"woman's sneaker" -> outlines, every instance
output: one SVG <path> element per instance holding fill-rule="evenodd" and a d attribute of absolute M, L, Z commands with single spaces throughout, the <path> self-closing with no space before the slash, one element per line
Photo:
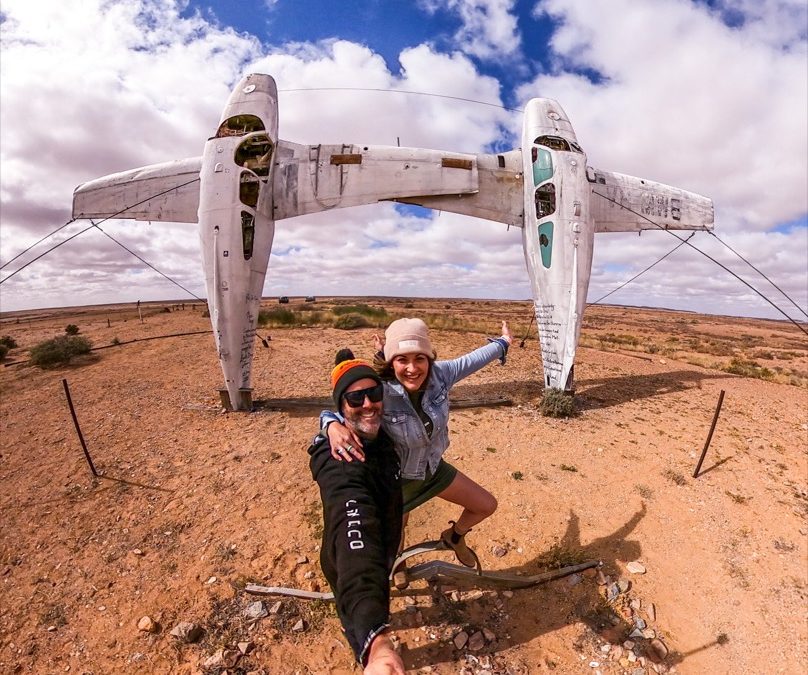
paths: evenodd
<path fill-rule="evenodd" d="M 459 535 L 454 528 L 454 521 L 449 521 L 452 525 L 441 533 L 440 538 L 444 545 L 449 549 L 454 551 L 459 562 L 467 567 L 476 567 L 476 558 L 465 542 L 465 535 Z"/>

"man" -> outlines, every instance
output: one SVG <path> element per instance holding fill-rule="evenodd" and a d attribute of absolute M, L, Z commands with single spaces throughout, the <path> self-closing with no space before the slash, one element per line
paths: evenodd
<path fill-rule="evenodd" d="M 383 388 L 381 379 L 367 363 L 353 358 L 351 350 L 340 350 L 331 377 L 334 402 L 345 419 L 345 425 L 362 439 L 365 462 L 333 462 L 329 440 L 319 435 L 309 449 L 311 473 L 319 485 L 323 509 L 324 528 L 320 557 L 321 568 L 335 596 L 337 612 L 348 640 L 366 675 L 404 675 L 404 665 L 385 632 L 389 626 L 389 575 L 396 556 L 401 535 L 402 503 L 399 463 L 392 441 L 381 428 Z"/>

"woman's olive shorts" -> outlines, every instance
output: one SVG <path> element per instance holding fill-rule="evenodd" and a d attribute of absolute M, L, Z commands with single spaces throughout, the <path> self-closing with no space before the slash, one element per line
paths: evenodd
<path fill-rule="evenodd" d="M 441 459 L 434 474 L 427 470 L 424 480 L 412 479 L 404 479 L 402 483 L 403 503 L 404 512 L 408 512 L 425 503 L 442 492 L 451 484 L 458 472 L 456 468 L 447 462 Z"/>

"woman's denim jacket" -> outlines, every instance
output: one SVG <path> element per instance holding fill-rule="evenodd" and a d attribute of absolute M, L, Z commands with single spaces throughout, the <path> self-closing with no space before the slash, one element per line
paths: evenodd
<path fill-rule="evenodd" d="M 384 382 L 384 397 L 383 428 L 393 440 L 401 461 L 401 474 L 404 479 L 424 479 L 427 467 L 433 474 L 440 460 L 450 443 L 448 429 L 449 405 L 449 391 L 455 383 L 480 369 L 497 358 L 503 359 L 506 351 L 500 341 L 493 342 L 453 360 L 437 361 L 432 364 L 421 406 L 434 423 L 431 439 L 427 434 L 423 424 L 411 403 L 408 395 L 402 384 L 395 380 Z M 323 411 L 320 416 L 321 428 L 325 428 L 332 421 L 342 421 L 342 416 L 330 411 Z"/>

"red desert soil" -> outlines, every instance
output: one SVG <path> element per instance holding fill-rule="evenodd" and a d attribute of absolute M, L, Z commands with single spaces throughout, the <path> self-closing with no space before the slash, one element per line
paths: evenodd
<path fill-rule="evenodd" d="M 408 671 L 439 673 L 805 673 L 808 654 L 806 619 L 808 480 L 808 345 L 799 330 L 780 322 L 612 307 L 589 309 L 576 368 L 578 417 L 561 421 L 540 415 L 541 369 L 536 339 L 517 347 L 527 327 L 528 303 L 445 300 L 364 299 L 396 315 L 430 316 L 440 357 L 454 357 L 480 345 L 506 317 L 518 338 L 506 366 L 492 365 L 458 385 L 454 394 L 466 398 L 510 397 L 513 406 L 456 409 L 450 420 L 452 444 L 446 457 L 498 496 L 500 509 L 468 536 L 486 568 L 530 574 L 573 560 L 597 558 L 612 581 L 629 580 L 630 588 L 607 603 L 608 588 L 593 574 L 515 592 L 431 589 L 422 581 L 392 600 L 392 622 Z M 102 350 L 52 371 L 21 364 L 1 369 L 0 542 L 0 673 L 198 673 L 217 650 L 252 643 L 228 673 L 357 673 L 330 604 L 283 599 L 278 612 L 251 624 L 243 612 L 256 599 L 243 591 L 246 582 L 327 590 L 318 563 L 320 504 L 305 450 L 317 427 L 316 408 L 222 414 L 217 398 L 221 375 L 210 333 L 127 344 Z M 320 325 L 264 328 L 268 349 L 257 343 L 253 379 L 255 400 L 326 397 L 334 352 L 344 345 L 369 358 L 373 329 L 335 330 L 330 307 L 348 300 L 315 302 Z M 3 314 L 0 329 L 19 343 L 6 360 L 24 360 L 30 347 L 74 322 L 96 347 L 151 336 L 209 330 L 208 320 L 190 304 L 170 312 L 145 304 L 142 324 L 133 305 Z M 435 538 L 458 509 L 437 500 L 413 512 L 407 543 Z M 103 478 L 93 479 L 81 451 L 61 387 L 67 377 L 86 443 Z M 691 478 L 722 389 L 727 393 L 702 475 Z M 182 645 L 169 631 L 180 621 L 197 622 L 205 631 L 199 643 Z M 645 656 L 654 635 L 670 652 L 660 666 Z M 638 617 L 650 632 L 634 639 L 634 650 L 622 646 Z M 461 632 L 482 634 L 458 650 L 454 638 Z M 719 367 L 766 375 L 766 380 L 729 374 Z M 137 629 L 144 615 L 156 622 L 157 633 Z M 646 567 L 643 575 L 626 570 L 632 560 Z"/>

